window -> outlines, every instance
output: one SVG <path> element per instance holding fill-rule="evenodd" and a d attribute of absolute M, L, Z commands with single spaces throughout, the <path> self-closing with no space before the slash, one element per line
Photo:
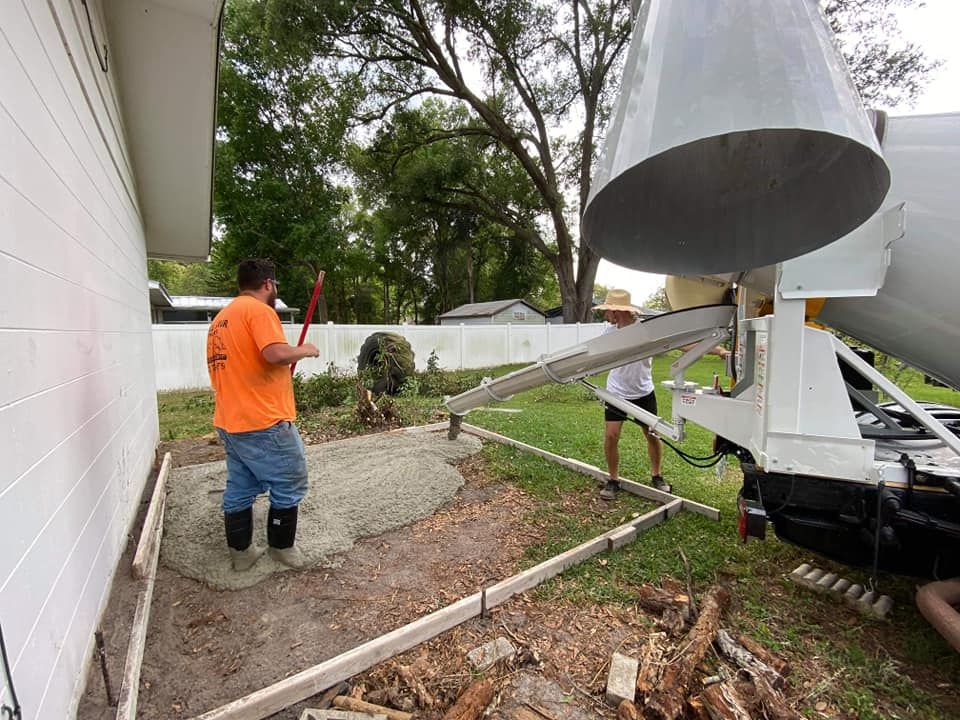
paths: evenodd
<path fill-rule="evenodd" d="M 523 310 L 515 310 L 513 314 L 514 320 L 519 320 L 521 321 L 526 319 L 526 312 Z"/>

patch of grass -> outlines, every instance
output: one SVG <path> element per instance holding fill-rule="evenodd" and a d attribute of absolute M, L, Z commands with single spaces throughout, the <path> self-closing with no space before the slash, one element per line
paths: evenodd
<path fill-rule="evenodd" d="M 358 434 L 372 431 L 356 418 L 353 380 L 349 381 L 350 394 L 344 392 L 346 381 L 341 377 L 318 375 L 314 384 L 297 384 L 298 426 L 301 431 L 309 433 L 321 430 L 334 430 L 341 434 Z M 215 432 L 213 425 L 214 400 L 212 391 L 199 391 L 158 392 L 158 408 L 161 440 L 168 441 L 204 436 Z M 438 420 L 438 399 L 415 396 L 385 396 L 376 401 L 383 408 L 389 406 L 404 426 L 427 424 Z"/>
<path fill-rule="evenodd" d="M 956 406 L 960 406 L 960 392 L 951 388 L 926 384 L 922 373 L 911 368 L 906 368 L 898 372 L 888 371 L 884 372 L 902 389 L 915 400 L 933 402 Z"/>
<path fill-rule="evenodd" d="M 356 394 L 356 376 L 340 372 L 331 364 L 324 373 L 319 373 L 306 378 L 301 375 L 295 375 L 293 381 L 298 413 L 312 413 L 326 407 L 335 407 L 345 403 Z"/>
<path fill-rule="evenodd" d="M 186 438 L 203 436 L 215 432 L 212 423 L 214 408 L 213 394 L 209 391 L 179 391 L 158 393 L 158 409 L 160 433 L 161 440 L 177 440 Z"/>

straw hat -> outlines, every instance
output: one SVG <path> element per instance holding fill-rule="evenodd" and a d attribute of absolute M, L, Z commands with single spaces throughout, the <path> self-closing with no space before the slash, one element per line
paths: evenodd
<path fill-rule="evenodd" d="M 628 291 L 620 289 L 613 289 L 608 292 L 603 303 L 594 306 L 594 310 L 602 310 L 625 311 L 640 314 L 641 309 L 631 304 L 631 297 Z"/>

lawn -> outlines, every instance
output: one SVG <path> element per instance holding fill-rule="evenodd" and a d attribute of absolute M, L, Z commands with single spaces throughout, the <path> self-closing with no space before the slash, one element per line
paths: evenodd
<path fill-rule="evenodd" d="M 783 577 L 802 562 L 810 561 L 863 583 L 865 574 L 837 566 L 775 539 L 742 544 L 737 533 L 735 503 L 742 476 L 734 464 L 719 472 L 692 467 L 665 447 L 663 474 L 679 495 L 720 508 L 720 522 L 685 512 L 645 533 L 637 542 L 571 569 L 536 591 L 543 598 L 561 598 L 583 602 L 632 604 L 631 588 L 640 582 L 658 582 L 663 576 L 685 577 L 679 549 L 689 557 L 696 594 L 718 581 L 731 585 L 734 599 L 728 622 L 736 629 L 750 634 L 787 655 L 796 668 L 793 684 L 802 689 L 804 708 L 826 703 L 825 715 L 810 709 L 810 717 L 893 718 L 949 718 L 960 713 L 956 682 L 960 675 L 960 657 L 924 622 L 913 605 L 914 580 L 883 576 L 879 590 L 894 597 L 896 605 L 890 621 L 869 620 L 827 598 L 796 588 Z M 624 492 L 611 504 L 598 502 L 594 480 L 507 446 L 487 442 L 482 453 L 490 472 L 541 499 L 541 509 L 527 520 L 546 529 L 547 541 L 527 551 L 526 561 L 530 566 L 615 526 L 650 506 Z M 494 408 L 471 412 L 467 421 L 550 451 L 604 467 L 602 408 L 585 387 L 549 385 L 528 392 Z M 165 440 L 210 432 L 210 393 L 176 393 L 160 395 L 161 431 Z M 649 472 L 641 429 L 627 424 L 621 440 L 621 475 L 648 482 Z M 349 402 L 334 408 L 313 408 L 300 416 L 304 427 L 335 424 L 347 431 L 358 431 Z M 960 392 L 924 385 L 920 374 L 904 371 L 898 380 L 914 398 L 960 405 Z M 425 422 L 435 413 L 436 399 L 409 397 L 397 400 L 397 411 L 410 425 Z M 712 435 L 690 424 L 684 450 L 693 455 L 710 455 Z M 720 360 L 708 356 L 687 371 L 687 378 L 706 384 L 722 369 Z M 666 380 L 671 356 L 654 360 L 655 381 Z M 669 418 L 670 394 L 658 385 L 660 413 Z M 515 368 L 497 368 L 487 374 L 501 375 Z"/>

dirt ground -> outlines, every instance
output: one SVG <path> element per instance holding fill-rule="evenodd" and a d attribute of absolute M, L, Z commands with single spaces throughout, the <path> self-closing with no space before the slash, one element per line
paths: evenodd
<path fill-rule="evenodd" d="M 139 719 L 191 717 L 284 678 L 415 619 L 514 572 L 524 548 L 540 539 L 539 530 L 522 522 L 534 504 L 516 488 L 489 481 L 477 459 L 468 459 L 458 465 L 467 482 L 453 501 L 432 516 L 404 528 L 358 542 L 336 569 L 281 573 L 253 587 L 223 593 L 159 567 L 141 678 L 138 715 Z M 137 590 L 121 571 L 115 582 L 109 606 L 102 624 L 113 693 L 118 693 Z M 113 717 L 115 711 L 108 706 L 99 665 L 92 668 L 77 716 L 81 720 Z M 204 439 L 167 444 L 160 451 L 172 451 L 177 465 L 208 462 L 222 456 L 222 449 Z M 276 718 L 298 718 L 301 705 L 278 714 Z M 129 558 L 125 557 L 119 567 L 129 567 Z"/>
<path fill-rule="evenodd" d="M 159 567 L 142 672 L 137 717 L 146 720 L 191 718 L 321 662 L 450 603 L 516 571 L 525 548 L 544 540 L 543 530 L 528 519 L 538 505 L 518 488 L 489 478 L 479 455 L 457 463 L 466 481 L 456 498 L 431 516 L 400 529 L 359 541 L 335 569 L 280 573 L 255 586 L 235 591 L 218 591 Z M 493 671 L 498 690 L 488 718 L 510 720 L 520 707 L 546 720 L 612 720 L 617 713 L 601 701 L 611 652 L 635 654 L 657 628 L 654 619 L 636 607 L 598 606 L 578 607 L 562 601 L 547 601 L 532 593 L 519 596 L 492 611 L 488 618 L 471 620 L 350 680 L 354 691 L 368 701 L 415 712 L 418 720 L 437 720 L 474 677 L 466 661 L 466 652 L 501 635 L 520 649 L 516 658 Z M 138 587 L 120 570 L 102 624 L 113 695 L 118 694 Z M 819 687 L 831 673 L 815 656 L 797 661 L 788 696 L 810 711 Z M 100 666 L 93 662 L 77 716 L 79 720 L 107 720 L 116 714 L 107 702 Z M 165 443 L 160 452 L 170 451 L 177 466 L 223 459 L 222 448 L 210 438 Z M 770 608 L 793 609 L 792 591 L 772 576 L 768 581 Z M 827 633 L 860 621 L 843 612 L 806 619 Z M 960 697 L 942 685 L 920 682 L 930 693 L 944 697 L 946 717 L 954 708 L 960 717 Z M 297 720 L 304 708 L 317 706 L 317 696 L 270 716 L 275 719 Z M 863 636 L 863 645 L 882 644 L 883 628 Z M 844 717 L 829 707 L 818 707 L 814 717 Z M 735 597 L 729 615 L 734 626 L 742 624 Z M 129 568 L 134 541 L 118 567 Z"/>

